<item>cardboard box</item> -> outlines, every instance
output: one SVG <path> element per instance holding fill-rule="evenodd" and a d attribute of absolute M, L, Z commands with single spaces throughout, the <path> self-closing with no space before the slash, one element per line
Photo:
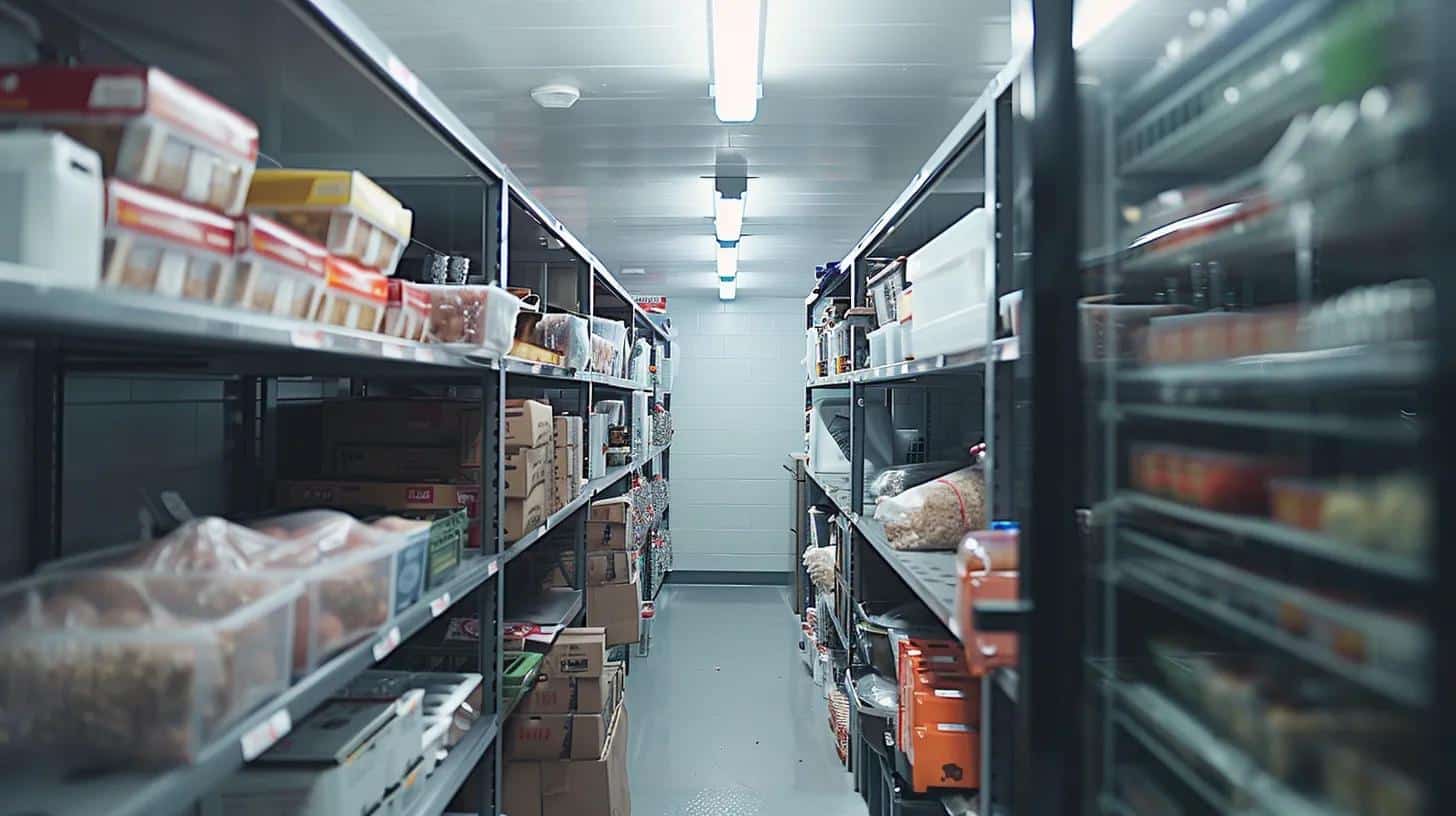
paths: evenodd
<path fill-rule="evenodd" d="M 607 632 L 603 628 L 587 626 L 563 629 L 540 666 L 540 674 L 549 677 L 601 677 L 606 665 Z"/>
<path fill-rule="evenodd" d="M 608 680 L 608 691 L 609 699 L 605 710 L 614 710 L 625 701 L 625 692 L 626 672 L 623 665 L 619 660 L 607 663 L 603 676 Z"/>
<path fill-rule="evenodd" d="M 631 516 L 632 500 L 630 496 L 625 495 L 617 497 L 593 501 L 589 512 L 588 521 L 613 522 L 623 524 L 630 523 Z"/>
<path fill-rule="evenodd" d="M 548 490 L 548 505 L 550 513 L 554 513 L 564 506 L 564 502 L 558 492 L 556 482 L 550 475 L 554 472 L 557 453 L 557 449 L 553 446 L 542 446 L 547 448 L 548 454 L 545 469 L 547 476 L 544 480 Z"/>
<path fill-rule="evenodd" d="M 376 482 L 309 480 L 282 480 L 277 483 L 277 500 L 281 507 L 310 507 L 325 506 L 351 509 L 396 511 L 419 510 L 449 510 L 465 506 L 471 519 L 478 518 L 480 489 L 478 483 L 464 484 L 448 484 L 417 482 Z"/>
<path fill-rule="evenodd" d="M 346 444 L 421 446 L 455 446 L 459 444 L 463 416 L 472 411 L 476 417 L 476 434 L 478 438 L 480 407 L 478 403 L 444 401 L 439 399 L 357 399 L 324 401 L 322 411 L 324 454 Z M 325 461 L 324 468 L 332 464 Z"/>
<path fill-rule="evenodd" d="M 534 400 L 507 400 L 505 404 L 505 431 L 502 444 L 507 451 L 519 447 L 532 447 L 551 443 L 553 428 L 551 406 L 547 403 Z"/>
<path fill-rule="evenodd" d="M 515 541 L 545 522 L 547 515 L 547 496 L 548 488 L 543 484 L 538 484 L 525 498 L 507 498 L 505 504 L 506 508 L 503 523 L 504 536 L 507 541 Z"/>
<path fill-rule="evenodd" d="M 586 547 L 588 551 L 627 550 L 632 548 L 634 544 L 633 532 L 631 525 L 617 522 L 587 521 L 586 526 Z"/>
<path fill-rule="evenodd" d="M 596 759 L 601 757 L 606 743 L 610 715 L 599 713 L 524 714 L 518 712 L 508 720 L 504 743 L 505 758 L 509 760 L 530 759 Z"/>
<path fill-rule="evenodd" d="M 640 635 L 641 609 L 640 588 L 635 575 L 628 583 L 615 583 L 587 587 L 587 625 L 595 627 L 603 627 L 606 631 L 606 644 L 610 646 L 638 642 Z"/>
<path fill-rule="evenodd" d="M 415 447 L 342 444 L 332 450 L 332 467 L 328 472 L 347 478 L 378 478 L 394 480 L 451 481 L 465 481 L 478 482 L 478 476 L 465 476 L 468 469 L 460 467 L 457 447 Z"/>
<path fill-rule="evenodd" d="M 531 714 L 600 713 L 614 710 L 615 692 L 615 672 L 595 677 L 552 675 L 539 674 L 531 692 L 518 704 L 517 712 Z"/>
<path fill-rule="evenodd" d="M 547 444 L 534 447 L 522 447 L 505 454 L 505 477 L 507 498 L 526 498 L 534 488 L 547 482 L 551 473 L 549 459 L 552 448 Z"/>
<path fill-rule="evenodd" d="M 502 786 L 502 811 L 513 816 L 630 816 L 631 808 L 627 766 L 628 720 L 625 707 L 620 707 L 615 715 L 600 759 L 575 761 L 517 761 L 504 763 Z"/>
<path fill-rule="evenodd" d="M 585 425 L 582 417 L 576 416 L 559 415 L 553 418 L 553 431 L 554 443 L 558 448 L 567 447 L 572 447 L 580 450 L 585 443 L 584 432 Z"/>
<path fill-rule="evenodd" d="M 586 555 L 587 586 L 593 586 L 611 583 L 622 583 L 638 580 L 638 559 L 626 550 L 605 550 L 601 551 L 589 551 Z M 575 576 L 575 558 L 573 553 L 567 552 L 562 554 L 562 569 L 552 570 L 550 576 L 550 586 L 568 586 L 565 576 Z"/>

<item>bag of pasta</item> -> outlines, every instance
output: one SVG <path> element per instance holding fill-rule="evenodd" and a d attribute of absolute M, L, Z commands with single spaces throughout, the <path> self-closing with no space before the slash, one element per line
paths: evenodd
<path fill-rule="evenodd" d="M 880 499 L 875 512 L 875 519 L 883 524 L 891 546 L 903 550 L 955 550 L 966 531 L 986 528 L 986 504 L 984 474 L 980 466 L 969 466 L 911 488 L 893 497 Z"/>

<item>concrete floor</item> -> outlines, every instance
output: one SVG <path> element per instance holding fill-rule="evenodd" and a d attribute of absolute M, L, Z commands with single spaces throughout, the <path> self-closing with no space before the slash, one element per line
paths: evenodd
<path fill-rule="evenodd" d="M 632 808 L 635 816 L 864 816 L 866 809 L 836 755 L 827 723 L 826 703 L 797 654 L 794 620 L 783 587 L 668 586 L 661 590 L 648 658 L 633 655 L 627 694 Z"/>

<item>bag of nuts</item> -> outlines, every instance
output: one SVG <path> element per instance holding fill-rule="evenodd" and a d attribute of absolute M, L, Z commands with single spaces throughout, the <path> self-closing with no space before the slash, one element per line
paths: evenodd
<path fill-rule="evenodd" d="M 965 533 L 986 527 L 985 488 L 984 476 L 980 466 L 969 466 L 909 489 L 893 497 L 880 499 L 873 517 L 883 524 L 891 546 L 903 550 L 954 550 Z"/>

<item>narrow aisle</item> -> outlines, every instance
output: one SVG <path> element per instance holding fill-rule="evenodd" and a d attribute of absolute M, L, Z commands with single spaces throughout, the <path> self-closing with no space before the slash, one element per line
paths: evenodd
<path fill-rule="evenodd" d="M 852 787 L 851 776 L 839 765 L 827 724 L 826 703 L 797 656 L 794 628 L 784 588 L 770 587 L 668 585 L 661 591 L 649 658 L 633 658 L 627 698 L 630 721 L 630 774 L 633 811 L 638 816 L 860 816 L 867 811 Z"/>

